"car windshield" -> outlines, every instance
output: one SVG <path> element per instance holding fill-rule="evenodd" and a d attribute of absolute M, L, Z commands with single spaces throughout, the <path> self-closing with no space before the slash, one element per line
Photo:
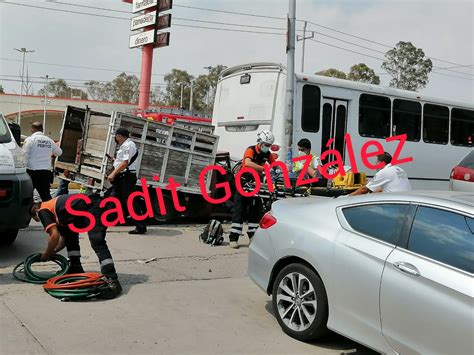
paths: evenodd
<path fill-rule="evenodd" d="M 470 169 L 474 169 L 474 151 L 471 151 L 460 163 L 459 165 L 463 167 L 470 168 Z"/>
<path fill-rule="evenodd" d="M 0 143 L 7 143 L 11 142 L 12 138 L 10 132 L 6 123 L 2 115 L 0 115 Z"/>

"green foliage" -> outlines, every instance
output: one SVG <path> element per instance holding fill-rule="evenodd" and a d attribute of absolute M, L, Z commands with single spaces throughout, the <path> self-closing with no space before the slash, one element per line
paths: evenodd
<path fill-rule="evenodd" d="M 47 86 L 44 87 L 38 91 L 38 95 L 44 96 L 46 88 L 48 96 L 51 96 L 63 98 L 71 98 L 76 97 L 82 99 L 88 99 L 87 93 L 80 89 L 73 88 L 69 87 L 64 79 L 57 79 L 49 82 Z"/>
<path fill-rule="evenodd" d="M 347 79 L 360 82 L 378 85 L 380 84 L 380 77 L 375 74 L 374 70 L 370 68 L 364 63 L 358 63 L 360 64 L 353 65 L 350 70 L 349 75 L 348 73 Z"/>
<path fill-rule="evenodd" d="M 314 73 L 317 75 L 321 75 L 324 76 L 333 77 L 341 79 L 347 79 L 347 77 L 345 73 L 339 70 L 333 68 L 329 68 L 331 69 L 328 69 Z"/>
<path fill-rule="evenodd" d="M 121 73 L 111 82 L 87 81 L 85 84 L 88 92 L 92 99 L 104 101 L 112 101 L 132 103 L 137 103 L 139 94 L 139 79 L 134 75 L 128 75 L 125 73 Z"/>
<path fill-rule="evenodd" d="M 382 64 L 382 68 L 386 70 L 392 77 L 390 84 L 391 87 L 402 89 L 415 91 L 425 87 L 429 81 L 428 75 L 432 70 L 432 61 L 425 57 L 424 51 L 420 48 L 416 48 L 411 42 L 406 42 L 400 41 L 395 48 L 388 51 L 385 55 L 386 59 Z"/>

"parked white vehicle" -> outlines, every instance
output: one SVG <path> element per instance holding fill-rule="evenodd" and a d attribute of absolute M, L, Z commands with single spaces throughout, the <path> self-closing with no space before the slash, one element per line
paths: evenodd
<path fill-rule="evenodd" d="M 450 183 L 450 190 L 457 191 L 474 192 L 474 150 L 470 152 L 452 169 Z"/>
<path fill-rule="evenodd" d="M 430 189 L 447 190 L 451 168 L 473 147 L 474 135 L 474 104 L 427 97 L 418 93 L 316 75 L 296 74 L 293 134 L 293 154 L 297 153 L 296 144 L 301 138 L 310 139 L 314 152 L 321 153 L 330 147 L 340 152 L 346 165 L 350 164 L 347 143 L 344 139 L 346 133 L 350 134 L 355 158 L 359 170 L 366 171 L 361 156 L 362 145 L 371 140 L 379 143 L 395 157 L 399 141 L 385 142 L 389 137 L 407 134 L 407 139 L 398 158 L 412 157 L 413 161 L 402 165 L 407 173 L 414 189 Z M 241 159 L 245 148 L 255 143 L 258 130 L 269 129 L 276 135 L 276 145 L 282 146 L 285 141 L 285 122 L 284 117 L 286 82 L 286 69 L 282 65 L 273 63 L 254 63 L 229 68 L 222 72 L 217 86 L 213 114 L 213 123 L 220 138 L 219 151 L 230 151 L 232 158 Z M 329 147 L 325 147 L 331 137 L 335 139 Z M 371 177 L 374 172 L 370 171 L 367 175 Z"/>
<path fill-rule="evenodd" d="M 26 171 L 26 164 L 24 154 L 18 145 L 3 116 L 0 113 L 0 244 L 12 244 L 17 236 L 19 229 L 27 227 L 30 221 L 30 211 L 33 201 L 33 186 L 30 178 Z"/>
<path fill-rule="evenodd" d="M 272 297 L 273 311 L 282 329 L 291 336 L 303 341 L 323 337 L 328 328 L 385 354 L 474 354 L 472 337 L 474 330 L 473 316 L 474 236 L 474 195 L 469 193 L 432 191 L 414 192 L 407 193 L 387 193 L 329 199 L 325 198 L 304 198 L 279 201 L 273 204 L 270 212 L 264 216 L 250 246 L 248 275 L 257 285 Z"/>

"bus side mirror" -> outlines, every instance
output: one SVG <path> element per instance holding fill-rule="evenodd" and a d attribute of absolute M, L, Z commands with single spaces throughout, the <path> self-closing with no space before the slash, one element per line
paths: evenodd
<path fill-rule="evenodd" d="M 21 146 L 21 126 L 15 123 L 8 123 L 9 127 L 18 146 Z"/>

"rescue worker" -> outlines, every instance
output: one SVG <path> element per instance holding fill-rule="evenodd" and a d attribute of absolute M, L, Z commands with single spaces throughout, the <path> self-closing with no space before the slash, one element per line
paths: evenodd
<path fill-rule="evenodd" d="M 115 134 L 115 140 L 119 148 L 119 149 L 113 162 L 114 171 L 106 178 L 113 184 L 112 194 L 120 200 L 124 211 L 128 211 L 127 204 L 127 199 L 131 193 L 135 191 L 137 179 L 136 173 L 137 165 L 136 159 L 138 155 L 138 151 L 134 142 L 128 137 L 130 136 L 129 131 L 125 128 L 119 127 Z M 147 231 L 145 221 L 138 221 L 133 219 L 136 228 L 128 233 L 131 234 L 145 234 Z M 135 212 L 143 215 L 144 213 L 142 204 L 137 199 L 133 199 L 133 208 Z"/>
<path fill-rule="evenodd" d="M 384 167 L 377 172 L 372 180 L 365 186 L 361 187 L 348 196 L 366 194 L 372 192 L 394 192 L 407 191 L 411 190 L 411 185 L 405 171 L 400 166 L 391 166 L 392 157 L 389 153 L 385 152 L 382 154 L 377 156 L 377 163 L 385 163 Z"/>
<path fill-rule="evenodd" d="M 79 234 L 70 229 L 69 224 L 73 224 L 77 228 L 84 228 L 89 225 L 90 221 L 84 217 L 80 217 L 69 214 L 66 208 L 66 202 L 72 195 L 62 195 L 46 202 L 39 203 L 35 203 L 32 208 L 32 217 L 43 224 L 45 231 L 49 236 L 48 241 L 48 245 L 45 251 L 41 256 L 41 261 L 48 261 L 51 257 L 53 253 L 56 253 L 66 247 L 70 266 L 68 273 L 72 274 L 84 272 L 80 259 L 81 257 L 79 241 Z M 86 211 L 94 216 L 95 221 L 95 225 L 88 233 L 89 241 L 99 260 L 101 268 L 101 272 L 106 278 L 109 288 L 102 296 L 104 298 L 114 298 L 121 293 L 122 289 L 114 266 L 114 262 L 105 240 L 107 228 L 101 223 L 100 203 L 101 199 L 99 195 L 92 195 L 87 197 L 89 197 L 93 203 L 88 204 L 83 200 L 74 199 L 71 203 L 71 208 L 75 211 Z"/>
<path fill-rule="evenodd" d="M 242 233 L 244 218 L 248 209 L 248 227 L 247 234 L 250 241 L 258 227 L 263 214 L 263 208 L 261 199 L 257 197 L 244 197 L 236 190 L 234 198 L 234 203 L 232 215 L 232 223 L 229 238 L 231 247 L 236 249 L 239 248 L 238 240 Z M 249 147 L 245 151 L 242 163 L 242 167 L 254 169 L 259 174 L 263 173 L 265 163 L 271 164 L 276 160 L 275 156 L 270 152 L 270 148 L 274 141 L 274 134 L 266 129 L 257 134 L 257 144 Z M 241 181 L 242 187 L 248 182 L 253 182 L 253 177 L 249 174 L 243 174 Z"/>
<path fill-rule="evenodd" d="M 51 159 L 52 155 L 57 156 L 62 156 L 62 150 L 55 144 L 53 140 L 43 134 L 43 125 L 39 122 L 33 122 L 31 128 L 32 135 L 26 138 L 23 148 L 26 157 L 27 167 L 27 172 L 31 178 L 34 187 L 40 196 L 42 201 L 46 201 L 51 200 L 50 187 L 53 176 L 51 169 Z"/>

